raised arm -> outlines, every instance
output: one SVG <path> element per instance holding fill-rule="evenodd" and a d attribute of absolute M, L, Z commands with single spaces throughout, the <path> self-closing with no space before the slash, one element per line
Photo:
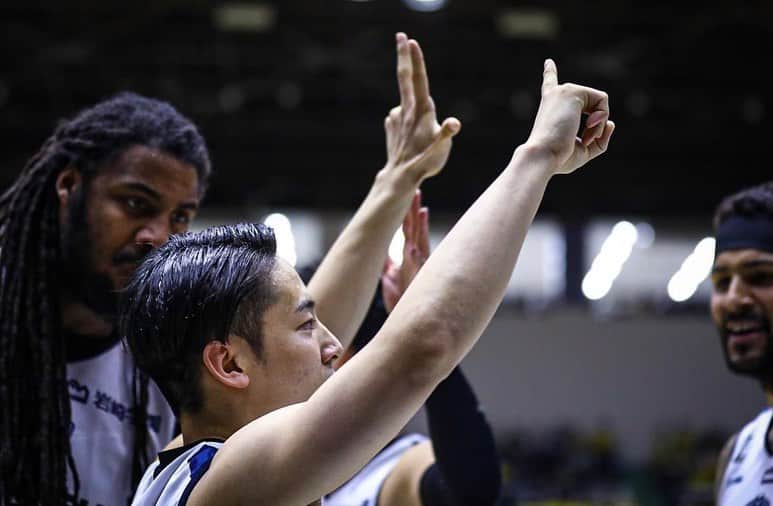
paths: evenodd
<path fill-rule="evenodd" d="M 548 181 L 555 173 L 569 173 L 605 151 L 615 125 L 607 120 L 609 115 L 606 93 L 572 84 L 558 85 L 555 64 L 549 60 L 545 64 L 541 102 L 530 138 L 519 147 L 502 173 L 464 215 L 432 254 L 374 339 L 314 393 L 308 401 L 275 411 L 245 426 L 225 443 L 194 493 L 196 503 L 293 505 L 308 504 L 341 484 L 371 459 L 403 426 L 421 406 L 438 383 L 449 374 L 480 336 L 499 304 L 529 226 L 534 217 Z M 582 139 L 575 139 L 583 111 L 589 114 Z"/>
<path fill-rule="evenodd" d="M 309 283 L 308 289 L 317 302 L 317 313 L 320 319 L 339 339 L 346 348 L 362 322 L 377 285 L 388 247 L 394 233 L 404 216 L 421 181 L 438 173 L 446 163 L 451 146 L 451 138 L 462 126 L 456 118 L 447 118 L 441 126 L 437 121 L 435 107 L 430 94 L 424 59 L 418 43 L 399 32 L 397 38 L 397 75 L 400 94 L 400 106 L 393 108 L 385 120 L 387 151 L 387 164 L 378 174 L 367 196 L 351 220 L 334 243 Z"/>

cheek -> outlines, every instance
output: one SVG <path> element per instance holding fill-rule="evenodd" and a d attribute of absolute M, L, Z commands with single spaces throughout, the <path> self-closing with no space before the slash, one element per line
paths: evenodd
<path fill-rule="evenodd" d="M 130 220 L 123 211 L 119 209 L 118 205 L 113 203 L 108 203 L 99 208 L 89 213 L 89 223 L 91 234 L 91 240 L 93 247 L 97 247 L 102 254 L 108 252 L 113 254 L 132 241 L 133 232 L 136 228 L 135 220 Z"/>
<path fill-rule="evenodd" d="M 758 299 L 760 302 L 765 315 L 769 322 L 773 322 L 773 289 L 769 289 L 759 294 Z"/>

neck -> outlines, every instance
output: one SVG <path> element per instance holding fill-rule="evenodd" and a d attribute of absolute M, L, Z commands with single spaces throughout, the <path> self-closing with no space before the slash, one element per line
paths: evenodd
<path fill-rule="evenodd" d="M 773 406 L 773 386 L 770 382 L 766 382 L 763 386 L 765 392 L 767 404 L 769 406 Z"/>
<path fill-rule="evenodd" d="M 212 438 L 216 438 L 225 440 L 233 434 L 235 430 L 228 426 L 203 414 L 192 415 L 188 413 L 182 413 L 179 420 L 183 438 L 183 443 L 188 444 L 195 441 Z"/>
<path fill-rule="evenodd" d="M 74 301 L 72 295 L 65 293 L 60 296 L 61 317 L 63 330 L 70 333 L 93 337 L 105 337 L 110 335 L 113 331 L 113 324 L 80 302 Z"/>

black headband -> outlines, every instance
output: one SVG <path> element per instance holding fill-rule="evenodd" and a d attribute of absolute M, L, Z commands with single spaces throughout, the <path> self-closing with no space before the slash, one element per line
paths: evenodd
<path fill-rule="evenodd" d="M 720 224 L 716 233 L 716 241 L 715 256 L 727 250 L 748 249 L 755 249 L 773 253 L 773 220 L 767 217 L 748 217 L 735 215 L 729 218 Z"/>

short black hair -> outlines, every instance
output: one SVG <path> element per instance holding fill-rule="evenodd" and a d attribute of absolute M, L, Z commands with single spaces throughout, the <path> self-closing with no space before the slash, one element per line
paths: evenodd
<path fill-rule="evenodd" d="M 728 219 L 735 216 L 749 217 L 764 217 L 773 220 L 773 181 L 769 181 L 764 183 L 744 189 L 728 196 L 723 199 L 718 206 L 715 212 L 713 222 L 714 229 L 717 230 L 722 223 Z"/>
<path fill-rule="evenodd" d="M 138 268 L 123 293 L 119 319 L 120 332 L 134 357 L 138 367 L 157 383 L 175 412 L 197 412 L 203 406 L 199 378 L 202 351 L 208 342 L 215 340 L 227 342 L 229 334 L 237 334 L 249 341 L 259 359 L 261 355 L 261 327 L 263 312 L 274 300 L 271 278 L 276 256 L 276 242 L 272 229 L 262 224 L 240 224 L 208 228 L 204 231 L 173 236 L 168 242 L 150 254 Z"/>

